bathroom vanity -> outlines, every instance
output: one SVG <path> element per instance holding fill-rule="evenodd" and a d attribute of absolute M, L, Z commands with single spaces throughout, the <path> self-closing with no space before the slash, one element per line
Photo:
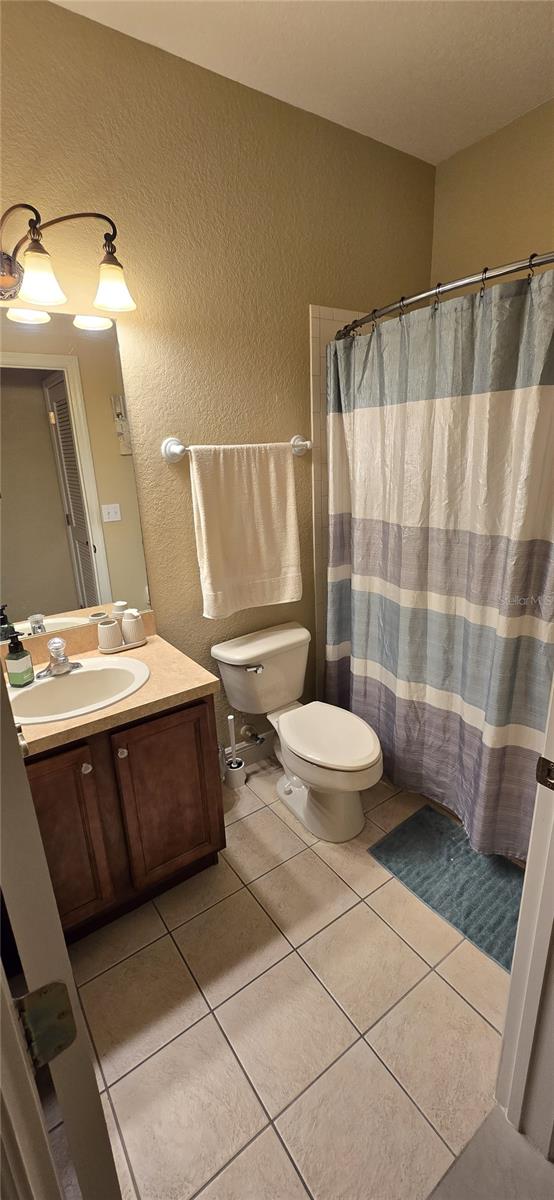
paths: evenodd
<path fill-rule="evenodd" d="M 154 894 L 161 889 L 215 862 L 225 840 L 213 697 L 219 686 L 219 680 L 155 634 L 133 656 L 148 665 L 151 675 L 141 688 L 117 703 L 80 716 L 56 722 L 24 725 L 23 733 L 28 746 L 27 771 L 62 924 L 69 935 L 86 930 Z M 76 654 L 83 663 L 96 651 Z"/>

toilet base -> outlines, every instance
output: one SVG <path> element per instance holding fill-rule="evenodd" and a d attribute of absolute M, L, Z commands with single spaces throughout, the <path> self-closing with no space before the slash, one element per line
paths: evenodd
<path fill-rule="evenodd" d="M 364 827 L 365 821 L 360 792 L 317 791 L 306 786 L 294 775 L 283 774 L 277 782 L 277 792 L 281 800 L 315 837 L 321 840 L 337 843 L 348 841 L 357 836 Z"/>

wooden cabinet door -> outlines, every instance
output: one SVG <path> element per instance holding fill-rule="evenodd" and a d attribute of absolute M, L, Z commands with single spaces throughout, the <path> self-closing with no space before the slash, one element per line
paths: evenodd
<path fill-rule="evenodd" d="M 94 770 L 89 749 L 85 746 L 72 749 L 28 765 L 28 776 L 57 904 L 64 927 L 75 924 L 102 909 L 111 900 L 113 892 L 100 817 Z"/>
<path fill-rule="evenodd" d="M 137 888 L 155 884 L 224 845 L 221 796 L 216 743 L 211 708 L 203 702 L 163 717 L 156 718 L 111 736 L 119 782 L 133 881 Z"/>

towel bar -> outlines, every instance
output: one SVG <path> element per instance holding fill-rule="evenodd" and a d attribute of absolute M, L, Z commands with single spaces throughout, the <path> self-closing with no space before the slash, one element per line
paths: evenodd
<path fill-rule="evenodd" d="M 164 439 L 161 446 L 161 453 L 164 460 L 169 463 L 174 463 L 180 461 L 188 451 L 189 447 L 185 445 L 176 437 L 171 436 Z M 292 451 L 295 456 L 302 456 L 308 451 L 312 449 L 312 441 L 302 438 L 302 435 L 294 435 L 290 441 Z"/>

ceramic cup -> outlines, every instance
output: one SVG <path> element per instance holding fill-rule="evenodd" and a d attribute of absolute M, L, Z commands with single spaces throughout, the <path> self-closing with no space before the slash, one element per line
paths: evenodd
<path fill-rule="evenodd" d="M 123 615 L 127 608 L 127 601 L 123 600 L 118 600 L 112 604 L 112 617 L 118 621 L 121 631 Z M 123 640 L 122 631 L 121 633 L 121 641 Z"/>
<path fill-rule="evenodd" d="M 126 609 L 123 615 L 121 627 L 124 643 L 135 643 L 143 640 L 145 635 L 142 617 L 136 609 Z"/>
<path fill-rule="evenodd" d="M 122 643 L 121 627 L 119 623 L 116 619 L 108 617 L 102 620 L 98 624 L 98 644 L 100 649 L 107 650 L 111 650 L 119 648 Z"/>

